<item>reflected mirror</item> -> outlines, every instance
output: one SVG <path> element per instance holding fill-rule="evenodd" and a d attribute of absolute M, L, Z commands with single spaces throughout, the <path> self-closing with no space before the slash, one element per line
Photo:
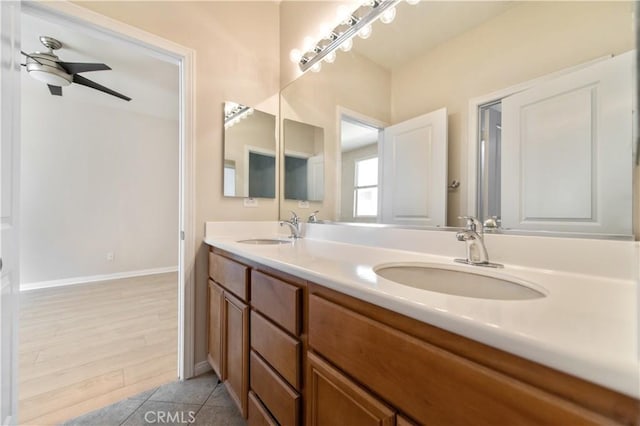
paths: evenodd
<path fill-rule="evenodd" d="M 334 63 L 323 62 L 320 72 L 308 72 L 281 90 L 282 118 L 316 124 L 325 130 L 325 150 L 326 162 L 325 198 L 318 206 L 321 220 L 386 223 L 419 226 L 459 227 L 464 225 L 457 217 L 469 214 L 495 220 L 503 229 L 622 237 L 632 235 L 632 98 L 633 2 L 482 2 L 422 2 L 415 5 L 399 2 L 394 22 L 386 25 L 376 21 L 369 39 L 354 38 L 351 51 L 338 50 Z M 363 133 L 364 144 L 349 148 L 348 141 Z M 281 199 L 281 215 L 286 217 L 293 206 Z"/>
<path fill-rule="evenodd" d="M 235 102 L 224 102 L 224 160 L 223 195 L 230 197 L 275 198 L 276 180 L 276 120 L 275 116 Z"/>
<path fill-rule="evenodd" d="M 322 201 L 324 197 L 324 133 L 323 128 L 285 118 L 283 122 L 284 168 L 284 198 L 288 200 L 311 201 Z"/>

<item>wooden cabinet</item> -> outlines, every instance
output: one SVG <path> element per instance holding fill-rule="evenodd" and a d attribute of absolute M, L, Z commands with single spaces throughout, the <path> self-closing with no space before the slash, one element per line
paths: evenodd
<path fill-rule="evenodd" d="M 248 404 L 249 370 L 249 332 L 248 279 L 249 268 L 245 265 L 212 252 L 209 255 L 208 316 L 208 362 L 226 387 L 231 398 L 235 402 L 243 416 L 247 418 Z"/>
<path fill-rule="evenodd" d="M 302 299 L 304 291 L 304 283 L 295 284 L 257 270 L 251 270 L 251 293 L 251 377 L 250 381 L 251 389 L 280 425 L 293 426 L 302 424 L 302 367 L 303 341 L 300 334 L 302 330 Z"/>
<path fill-rule="evenodd" d="M 301 356 L 301 342 L 297 339 L 289 335 L 270 322 L 264 317 L 258 313 L 252 311 L 251 316 L 252 331 L 251 332 L 251 345 L 252 349 L 259 353 L 289 384 L 297 390 L 300 390 L 301 384 L 300 364 Z"/>
<path fill-rule="evenodd" d="M 209 279 L 208 291 L 208 361 L 216 374 L 222 381 L 226 378 L 222 375 L 223 370 L 222 361 L 222 334 L 223 329 L 222 325 L 223 299 L 223 288 Z"/>
<path fill-rule="evenodd" d="M 363 388 L 350 380 L 316 355 L 309 353 L 307 357 L 307 376 L 309 380 L 307 406 L 308 419 L 307 424 L 314 426 L 348 425 L 371 426 L 391 426 L 395 424 L 395 413 L 392 409 L 369 393 Z"/>
<path fill-rule="evenodd" d="M 640 424 L 640 404 L 637 400 L 550 368 L 335 291 L 243 259 L 214 248 L 210 254 L 210 277 L 208 293 L 208 359 L 250 425 L 312 426 L 333 425 L 373 425 L 468 424 L 480 425 L 513 424 L 531 425 L 546 424 Z"/>
<path fill-rule="evenodd" d="M 249 307 L 226 291 L 224 294 L 223 309 L 224 320 L 223 321 L 223 336 L 224 382 L 230 395 L 240 409 L 242 414 L 246 419 L 247 411 L 248 386 L 249 380 L 248 363 L 249 339 L 248 341 L 249 323 Z"/>
<path fill-rule="evenodd" d="M 256 352 L 251 351 L 250 359 L 251 377 L 251 390 L 256 394 L 280 425 L 285 426 L 292 426 L 299 425 L 301 420 L 300 409 L 300 394 L 293 390 Z"/>
<path fill-rule="evenodd" d="M 261 402 L 253 392 L 249 392 L 249 396 L 248 417 L 247 422 L 249 426 L 278 426 L 278 424 Z"/>
<path fill-rule="evenodd" d="M 515 424 L 535 423 L 540 424 L 598 424 L 602 419 L 585 410 L 567 403 L 535 388 L 519 382 L 457 356 L 322 298 L 312 295 L 309 301 L 309 343 L 312 348 L 327 357 L 330 361 L 401 410 L 425 423 L 442 424 L 463 424 L 472 418 L 475 424 L 493 425 L 502 423 Z"/>

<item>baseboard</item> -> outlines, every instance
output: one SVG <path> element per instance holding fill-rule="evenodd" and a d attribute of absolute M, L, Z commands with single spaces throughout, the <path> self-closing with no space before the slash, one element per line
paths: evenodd
<path fill-rule="evenodd" d="M 31 283 L 21 284 L 20 287 L 20 291 L 27 291 L 39 289 L 66 286 L 94 282 L 111 280 L 150 275 L 173 272 L 178 272 L 178 266 L 173 266 L 171 267 L 167 267 L 141 270 L 120 272 L 118 273 L 69 278 Z"/>
<path fill-rule="evenodd" d="M 202 361 L 198 363 L 197 363 L 194 368 L 194 376 L 198 376 L 202 374 L 204 374 L 212 370 L 211 366 L 210 365 L 207 361 Z"/>

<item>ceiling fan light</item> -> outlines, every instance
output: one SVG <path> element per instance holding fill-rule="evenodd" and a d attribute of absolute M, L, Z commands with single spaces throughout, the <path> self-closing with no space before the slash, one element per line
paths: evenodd
<path fill-rule="evenodd" d="M 54 86 L 67 86 L 71 84 L 71 81 L 59 75 L 50 72 L 35 70 L 29 71 L 29 76 L 41 82 Z"/>

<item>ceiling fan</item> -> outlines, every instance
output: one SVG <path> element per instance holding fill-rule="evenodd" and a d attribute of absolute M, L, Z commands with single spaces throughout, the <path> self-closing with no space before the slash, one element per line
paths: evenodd
<path fill-rule="evenodd" d="M 46 36 L 40 36 L 39 41 L 50 50 L 44 53 L 38 52 L 29 54 L 20 51 L 26 58 L 26 62 L 25 67 L 30 76 L 37 80 L 47 84 L 51 95 L 62 96 L 62 86 L 67 86 L 74 83 L 98 90 L 127 101 L 132 99 L 113 90 L 99 84 L 84 77 L 78 74 L 84 72 L 106 70 L 111 70 L 111 68 L 105 64 L 99 63 L 77 63 L 61 61 L 53 52 L 61 48 L 63 44 L 56 39 Z"/>

